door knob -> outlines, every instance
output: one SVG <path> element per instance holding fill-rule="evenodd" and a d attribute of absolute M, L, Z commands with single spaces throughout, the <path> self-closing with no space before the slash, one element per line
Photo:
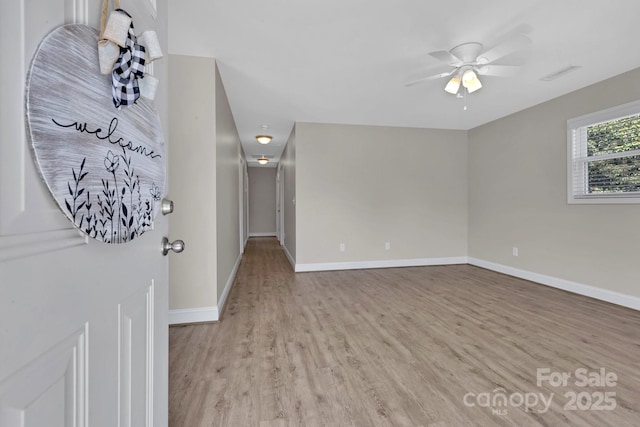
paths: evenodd
<path fill-rule="evenodd" d="M 185 246 L 184 242 L 181 240 L 176 240 L 173 242 L 169 242 L 168 238 L 167 237 L 163 237 L 162 242 L 162 252 L 163 256 L 167 255 L 169 251 L 174 251 L 172 252 L 178 253 L 182 252 L 184 250 Z"/>

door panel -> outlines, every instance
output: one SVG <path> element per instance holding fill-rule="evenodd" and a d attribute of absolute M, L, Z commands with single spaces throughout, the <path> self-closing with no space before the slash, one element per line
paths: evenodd
<path fill-rule="evenodd" d="M 0 45 L 3 65 L 0 69 L 0 344 L 0 423 L 1 427 L 26 426 L 165 426 L 167 422 L 167 314 L 168 310 L 167 259 L 160 254 L 160 241 L 168 230 L 167 219 L 161 215 L 156 216 L 153 228 L 128 244 L 110 245 L 90 239 L 75 229 L 59 210 L 37 172 L 25 133 L 24 114 L 24 83 L 33 53 L 43 37 L 58 26 L 67 23 L 86 23 L 98 28 L 102 2 L 81 0 L 13 0 L 0 2 Z M 166 0 L 121 0 L 122 7 L 133 15 L 136 33 L 155 28 L 166 53 Z M 153 74 L 161 80 L 155 104 L 162 121 L 166 124 L 167 100 L 167 59 L 161 59 L 153 63 Z"/>
<path fill-rule="evenodd" d="M 42 355 L 35 361 L 6 380 L 0 388 L 0 426 L 38 426 L 37 421 L 46 420 L 48 426 L 87 426 L 86 409 L 88 398 L 86 383 L 87 379 L 87 330 L 85 326 Z"/>
<path fill-rule="evenodd" d="M 33 2 L 21 1 L 3 2 L 0 20 L 1 34 L 0 47 L 3 53 L 3 61 L 16 65 L 0 67 L 0 91 L 2 99 L 0 121 L 2 136 L 0 147 L 0 157 L 2 164 L 0 171 L 0 259 L 7 246 L 28 246 L 34 254 L 48 250 L 51 245 L 57 250 L 63 240 L 69 246 L 84 244 L 84 239 L 61 215 L 36 170 L 26 137 L 24 121 L 24 83 L 32 56 L 41 39 L 56 26 L 52 22 L 65 23 L 65 17 L 82 17 L 85 6 L 83 1 L 54 0 Z M 29 234 L 23 239 L 13 238 L 10 242 L 4 237 Z M 26 248 L 22 247 L 21 252 L 27 252 Z M 63 234 L 59 230 L 69 230 Z"/>
<path fill-rule="evenodd" d="M 153 313 L 154 285 L 153 283 L 147 288 L 142 288 L 119 305 L 119 382 L 118 393 L 120 397 L 120 427 L 151 425 L 153 397 L 153 353 L 149 350 L 153 348 L 154 334 L 154 317 Z"/>

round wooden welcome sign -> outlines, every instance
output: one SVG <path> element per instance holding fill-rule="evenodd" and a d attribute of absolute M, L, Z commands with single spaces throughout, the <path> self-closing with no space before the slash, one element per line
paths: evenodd
<path fill-rule="evenodd" d="M 61 209 L 78 228 L 91 237 L 109 243 L 124 243 L 135 239 L 151 227 L 164 191 L 166 169 L 164 140 L 160 121 L 152 101 L 141 98 L 134 105 L 115 109 L 111 96 L 111 76 L 99 74 L 97 46 L 98 31 L 85 25 L 68 25 L 56 29 L 43 39 L 33 58 L 26 83 L 26 116 L 27 130 L 37 165 L 45 183 Z"/>

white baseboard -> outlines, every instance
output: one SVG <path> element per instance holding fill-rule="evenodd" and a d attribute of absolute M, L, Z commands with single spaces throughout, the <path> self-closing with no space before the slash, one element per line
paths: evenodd
<path fill-rule="evenodd" d="M 277 237 L 277 235 L 275 231 L 271 232 L 265 232 L 255 233 L 251 232 L 249 233 L 249 237 Z"/>
<path fill-rule="evenodd" d="M 425 266 L 442 265 L 463 264 L 467 264 L 467 257 L 462 256 L 460 257 L 449 257 L 437 258 L 415 259 L 387 260 L 369 261 L 327 263 L 293 264 L 295 272 L 329 271 L 336 270 L 367 269 L 383 268 L 402 267 Z"/>
<path fill-rule="evenodd" d="M 242 254 L 239 254 L 232 271 L 225 285 L 223 292 L 220 297 L 217 307 L 207 307 L 183 309 L 169 310 L 169 325 L 194 323 L 213 322 L 218 321 L 222 312 L 225 303 L 234 281 L 242 258 Z"/>
<path fill-rule="evenodd" d="M 640 310 L 640 298 L 633 296 L 612 291 L 563 279 L 553 277 L 491 262 L 469 257 L 468 262 L 469 264 L 498 272 L 512 276 L 532 281 L 541 284 L 611 303 L 637 310 Z"/>
<path fill-rule="evenodd" d="M 282 244 L 281 246 L 285 253 L 294 271 L 298 271 L 296 269 L 296 264 L 295 260 L 291 254 L 286 246 L 287 245 Z"/>
<path fill-rule="evenodd" d="M 232 271 L 226 283 L 223 291 L 218 302 L 218 308 L 217 306 L 218 313 L 222 313 L 226 300 L 231 289 L 237 274 L 238 269 L 240 265 L 242 257 L 242 254 L 239 254 L 235 263 Z"/>
<path fill-rule="evenodd" d="M 202 307 L 200 308 L 181 309 L 169 310 L 168 319 L 169 321 L 169 325 L 184 324 L 192 323 L 213 322 L 219 319 L 218 307 Z"/>

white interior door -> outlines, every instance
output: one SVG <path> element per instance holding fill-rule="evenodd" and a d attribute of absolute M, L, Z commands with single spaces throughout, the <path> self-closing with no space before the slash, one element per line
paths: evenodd
<path fill-rule="evenodd" d="M 249 183 L 247 162 L 240 156 L 239 170 L 238 168 L 239 176 L 239 219 L 240 223 L 239 232 L 241 253 L 244 253 L 244 249 L 249 237 Z"/>
<path fill-rule="evenodd" d="M 281 185 L 280 187 L 282 168 L 282 164 L 278 164 L 277 168 L 276 179 L 276 235 L 278 240 L 282 245 L 281 232 L 281 226 L 282 228 L 281 219 L 281 214 L 280 216 L 281 208 L 281 201 L 280 203 L 281 195 Z"/>
<path fill-rule="evenodd" d="M 278 179 L 279 179 L 278 186 L 278 193 L 279 195 L 277 203 L 277 207 L 278 211 L 277 214 L 279 221 L 279 227 L 278 238 L 281 245 L 284 245 L 284 208 L 284 169 L 281 163 L 279 166 Z"/>
<path fill-rule="evenodd" d="M 0 48 L 3 56 L 0 76 L 0 426 L 163 426 L 167 424 L 167 259 L 160 254 L 160 240 L 168 231 L 167 219 L 157 214 L 153 229 L 127 244 L 111 245 L 88 238 L 75 229 L 59 210 L 36 171 L 25 134 L 24 113 L 25 78 L 34 51 L 44 36 L 63 23 L 77 23 L 98 27 L 102 0 L 11 0 L 0 3 Z M 166 0 L 123 0 L 120 5 L 133 16 L 136 30 L 156 28 L 166 52 Z M 162 83 L 155 101 L 162 120 L 166 124 L 166 59 L 155 62 L 154 73 Z"/>
<path fill-rule="evenodd" d="M 244 249 L 246 245 L 247 236 L 248 232 L 246 228 L 245 229 L 246 218 L 249 214 L 246 212 L 245 199 L 245 188 L 244 173 L 245 163 L 244 159 L 240 156 L 240 165 L 238 170 L 239 194 L 239 242 L 241 253 L 244 253 Z"/>
<path fill-rule="evenodd" d="M 249 220 L 250 222 L 249 213 L 249 183 L 248 166 L 245 161 L 243 168 L 243 184 L 244 192 L 243 203 L 244 221 L 243 225 L 245 232 L 244 234 L 245 238 L 244 242 L 242 242 L 242 246 L 245 247 L 247 243 L 249 236 L 250 231 L 249 228 Z"/>

